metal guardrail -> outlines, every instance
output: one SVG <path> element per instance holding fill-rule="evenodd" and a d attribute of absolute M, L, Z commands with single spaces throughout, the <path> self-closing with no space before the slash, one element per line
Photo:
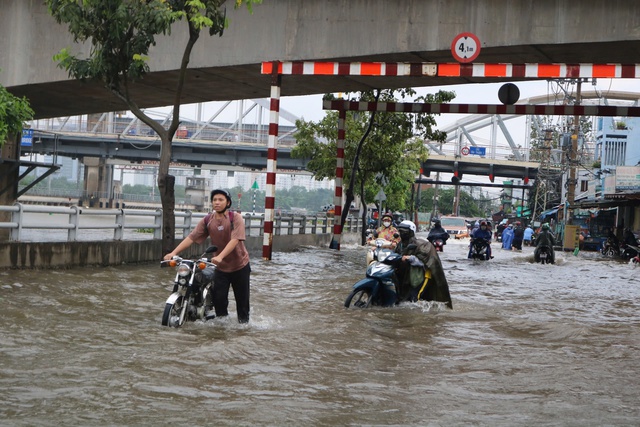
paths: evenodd
<path fill-rule="evenodd" d="M 28 240 L 43 241 L 111 240 L 123 240 L 128 237 L 125 232 L 139 232 L 137 238 L 161 239 L 162 225 L 162 210 L 106 209 L 97 209 L 93 208 L 31 205 L 17 203 L 11 206 L 0 206 L 0 214 L 4 212 L 10 213 L 10 221 L 0 220 L 0 230 L 5 229 L 9 231 L 8 240 L 13 241 L 24 241 L 27 230 L 36 230 L 44 232 Z M 300 215 L 284 216 L 274 217 L 274 235 L 311 234 L 324 234 L 332 232 L 333 218 L 322 215 L 308 216 Z M 205 212 L 176 211 L 176 235 L 187 236 L 200 219 L 204 218 Z M 244 213 L 246 236 L 262 236 L 264 232 L 264 216 L 255 214 Z M 343 232 L 357 232 L 362 230 L 362 220 L 350 216 L 343 228 Z M 67 230 L 64 237 L 54 238 L 53 233 Z"/>

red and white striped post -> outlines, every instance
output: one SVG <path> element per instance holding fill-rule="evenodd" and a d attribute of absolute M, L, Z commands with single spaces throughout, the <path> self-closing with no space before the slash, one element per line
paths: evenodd
<path fill-rule="evenodd" d="M 272 260 L 273 219 L 274 221 L 275 201 L 276 167 L 277 155 L 277 145 L 280 102 L 281 82 L 281 75 L 278 71 L 278 61 L 272 63 L 272 69 L 270 109 L 270 119 L 268 140 L 266 184 L 264 228 L 263 249 L 263 259 L 268 260 Z"/>
<path fill-rule="evenodd" d="M 340 250 L 340 246 L 342 230 L 342 194 L 343 188 L 344 166 L 345 129 L 346 114 L 346 110 L 339 110 L 338 127 L 336 166 L 335 190 L 334 199 L 334 217 L 333 236 L 330 245 L 330 249 Z"/>

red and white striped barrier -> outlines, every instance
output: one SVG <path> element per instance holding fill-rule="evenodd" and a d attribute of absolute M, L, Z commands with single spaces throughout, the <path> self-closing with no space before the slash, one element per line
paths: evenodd
<path fill-rule="evenodd" d="M 542 64 L 536 63 L 515 64 L 505 63 L 392 63 L 378 62 L 327 62 L 295 61 L 278 63 L 277 74 L 288 75 L 384 76 L 468 77 L 481 78 L 591 78 L 633 78 L 640 77 L 640 64 L 598 64 L 582 63 L 577 64 L 555 63 Z M 262 74 L 272 74 L 274 67 L 274 62 L 262 62 Z"/>
<path fill-rule="evenodd" d="M 335 101 L 323 101 L 323 109 L 327 110 L 348 111 L 372 111 L 406 113 L 440 113 L 520 115 L 567 115 L 629 117 L 640 117 L 640 107 L 577 105 L 503 105 L 481 104 L 457 104 L 382 102 L 364 102 L 337 100 Z"/>

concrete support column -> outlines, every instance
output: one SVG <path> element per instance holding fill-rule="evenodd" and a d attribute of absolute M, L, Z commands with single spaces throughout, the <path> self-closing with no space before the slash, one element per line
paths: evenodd
<path fill-rule="evenodd" d="M 84 165 L 84 190 L 83 205 L 91 207 L 111 207 L 111 200 L 112 196 L 111 192 L 113 185 L 113 169 L 111 165 L 106 164 L 106 160 L 102 158 L 85 157 L 82 161 Z"/>

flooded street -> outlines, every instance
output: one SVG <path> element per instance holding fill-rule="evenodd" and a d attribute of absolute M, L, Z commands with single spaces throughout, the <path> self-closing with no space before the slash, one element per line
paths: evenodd
<path fill-rule="evenodd" d="M 160 326 L 165 301 L 170 293 L 174 271 L 155 264 L 60 271 L 0 271 L 0 401 L 0 425 L 23 426 L 220 425 L 227 426 L 338 425 L 637 426 L 640 413 L 640 270 L 618 261 L 604 260 L 599 253 L 557 253 L 557 265 L 532 264 L 533 249 L 526 247 L 522 253 L 501 251 L 494 242 L 495 259 L 485 262 L 466 260 L 467 241 L 448 243 L 442 256 L 453 301 L 453 310 L 419 303 L 360 311 L 344 309 L 343 303 L 353 283 L 365 275 L 365 250 L 349 244 L 340 251 L 305 247 L 295 253 L 275 253 L 273 261 L 252 258 L 251 322 L 247 325 L 238 325 L 231 293 L 230 318 L 186 324 L 181 330 Z"/>

